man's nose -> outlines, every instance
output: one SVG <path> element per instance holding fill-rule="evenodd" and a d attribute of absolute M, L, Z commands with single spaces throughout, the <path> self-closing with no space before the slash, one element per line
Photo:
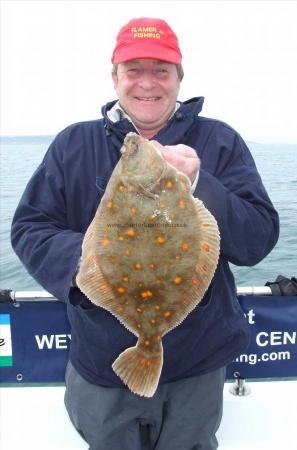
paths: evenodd
<path fill-rule="evenodd" d="M 155 79 L 154 74 L 148 72 L 144 72 L 141 77 L 139 81 L 139 86 L 144 89 L 147 90 L 152 89 L 155 85 Z"/>

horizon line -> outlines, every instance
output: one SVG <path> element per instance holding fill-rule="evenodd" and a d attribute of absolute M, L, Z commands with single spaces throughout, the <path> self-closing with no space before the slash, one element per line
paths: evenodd
<path fill-rule="evenodd" d="M 297 138 L 294 140 L 290 141 L 277 139 L 269 138 L 244 138 L 245 141 L 250 143 L 259 144 L 280 144 L 293 145 L 297 145 Z M 26 135 L 22 134 L 10 134 L 8 135 L 4 134 L 0 134 L 0 139 L 5 138 L 54 138 L 56 137 L 58 133 L 54 134 L 35 134 L 37 135 L 31 134 Z"/>

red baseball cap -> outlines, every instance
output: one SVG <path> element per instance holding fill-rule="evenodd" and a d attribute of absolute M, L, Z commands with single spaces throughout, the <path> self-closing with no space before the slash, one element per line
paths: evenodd
<path fill-rule="evenodd" d="M 177 36 L 170 27 L 164 20 L 155 18 L 139 18 L 131 20 L 121 28 L 118 34 L 115 48 L 111 59 L 112 63 L 122 63 L 134 59 L 146 58 L 162 60 L 175 64 L 181 64 L 182 56 L 179 46 Z"/>

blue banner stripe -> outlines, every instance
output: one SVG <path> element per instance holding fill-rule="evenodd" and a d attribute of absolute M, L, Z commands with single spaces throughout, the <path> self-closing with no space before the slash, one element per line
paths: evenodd
<path fill-rule="evenodd" d="M 31 301 L 23 302 L 19 308 L 9 303 L 0 303 L 0 323 L 6 323 L 0 327 L 0 350 L 4 350 L 6 345 L 13 350 L 13 361 L 8 355 L 0 360 L 0 386 L 4 383 L 16 383 L 17 374 L 22 374 L 25 383 L 65 383 L 65 370 L 69 357 L 69 348 L 71 340 L 71 330 L 66 314 L 66 305 L 61 302 L 45 301 L 39 302 Z M 244 296 L 239 298 L 240 305 L 245 313 L 251 332 L 250 346 L 227 367 L 227 376 L 229 380 L 234 379 L 234 372 L 239 372 L 242 378 L 251 379 L 297 378 L 297 297 L 264 297 Z M 12 340 L 10 344 L 9 321 L 11 321 Z"/>
<path fill-rule="evenodd" d="M 10 315 L 8 314 L 0 314 L 0 325 L 9 325 L 10 323 Z"/>

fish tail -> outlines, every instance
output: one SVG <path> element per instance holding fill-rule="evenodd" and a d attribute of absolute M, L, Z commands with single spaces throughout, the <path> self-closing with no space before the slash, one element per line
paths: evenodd
<path fill-rule="evenodd" d="M 127 349 L 119 355 L 112 365 L 112 367 L 115 372 L 133 393 L 146 397 L 152 397 L 157 389 L 163 363 L 163 350 L 161 342 L 157 352 L 152 355 L 145 351 L 139 343 L 135 346 Z"/>

